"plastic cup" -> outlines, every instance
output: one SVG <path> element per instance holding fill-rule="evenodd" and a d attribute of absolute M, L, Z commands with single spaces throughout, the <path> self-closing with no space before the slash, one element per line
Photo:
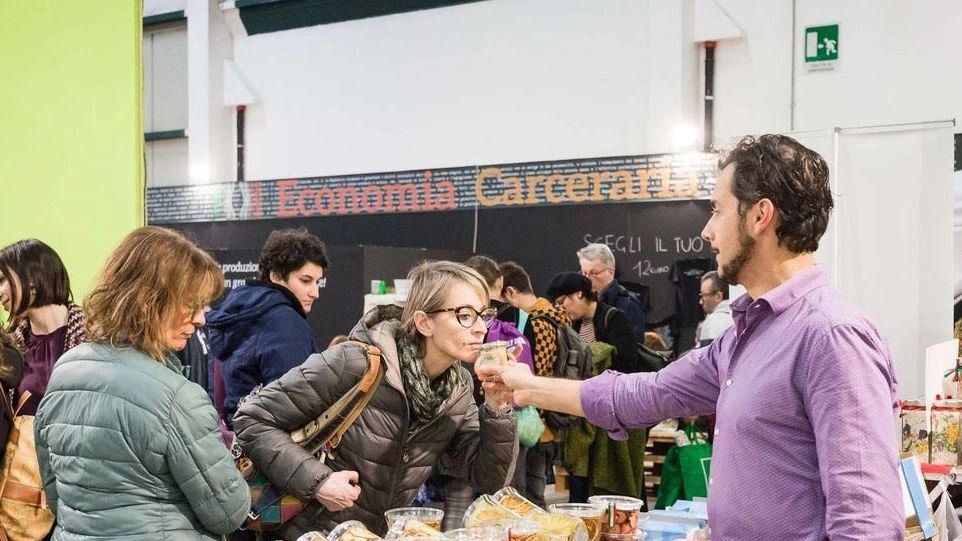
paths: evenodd
<path fill-rule="evenodd" d="M 437 531 L 440 537 L 441 526 L 444 513 L 443 510 L 429 507 L 403 507 L 387 510 L 384 514 L 389 529 L 393 528 L 396 522 L 401 519 L 413 519 L 428 527 Z M 416 528 L 416 524 L 411 526 Z"/>
<path fill-rule="evenodd" d="M 639 525 L 644 520 L 640 511 L 643 503 L 640 499 L 624 496 L 608 495 L 590 496 L 587 503 L 603 506 L 605 510 L 605 515 L 601 526 L 602 540 L 605 535 L 631 535 L 638 531 Z M 614 538 L 607 541 L 616 541 Z"/>
<path fill-rule="evenodd" d="M 475 362 L 475 366 L 482 366 L 488 364 L 494 364 L 503 365 L 508 363 L 508 355 L 507 350 L 508 342 L 502 341 L 495 341 L 481 344 L 478 358 Z"/>
<path fill-rule="evenodd" d="M 587 530 L 588 541 L 599 541 L 601 532 L 601 527 L 606 515 L 606 509 L 600 505 L 580 503 L 561 503 L 549 505 L 549 512 L 557 514 L 562 514 L 578 518 L 582 520 Z"/>

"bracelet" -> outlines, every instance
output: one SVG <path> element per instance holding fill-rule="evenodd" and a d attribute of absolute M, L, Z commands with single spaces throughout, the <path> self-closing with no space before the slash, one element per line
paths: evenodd
<path fill-rule="evenodd" d="M 487 412 L 489 417 L 496 418 L 505 418 L 510 416 L 514 413 L 511 404 L 506 403 L 496 409 L 491 408 L 486 402 L 483 406 Z"/>

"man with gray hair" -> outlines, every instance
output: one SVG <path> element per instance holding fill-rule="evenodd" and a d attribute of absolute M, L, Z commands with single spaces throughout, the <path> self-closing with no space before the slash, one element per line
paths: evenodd
<path fill-rule="evenodd" d="M 727 284 L 719 278 L 718 271 L 711 271 L 704 274 L 701 278 L 699 301 L 706 314 L 705 319 L 700 323 L 696 333 L 696 344 L 700 347 L 707 346 L 726 329 L 734 324 L 730 304 Z"/>
<path fill-rule="evenodd" d="M 626 314 L 634 327 L 636 336 L 641 338 L 646 329 L 647 321 L 647 316 L 639 300 L 623 286 L 619 284 L 615 276 L 616 264 L 614 255 L 606 244 L 598 243 L 591 243 L 577 251 L 581 273 L 590 279 L 592 286 L 592 291 L 596 293 L 602 303 L 618 308 Z"/>

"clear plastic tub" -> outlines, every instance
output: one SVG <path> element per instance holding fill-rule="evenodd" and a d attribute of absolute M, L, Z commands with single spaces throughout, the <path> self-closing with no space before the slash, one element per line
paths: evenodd
<path fill-rule="evenodd" d="M 440 532 L 444 514 L 443 510 L 429 507 L 399 507 L 383 512 L 389 529 L 393 526 L 395 522 L 402 518 L 412 518 Z"/>
<path fill-rule="evenodd" d="M 460 528 L 447 531 L 444 535 L 448 541 L 507 541 L 507 532 L 505 527 L 501 526 L 482 526 L 484 527 L 464 528 Z"/>
<path fill-rule="evenodd" d="M 642 541 L 646 536 L 645 532 L 640 530 L 632 534 L 601 534 L 601 541 Z"/>
<path fill-rule="evenodd" d="M 588 532 L 585 524 L 581 519 L 572 516 L 542 511 L 537 507 L 524 518 L 538 524 L 541 528 L 541 541 L 589 541 Z"/>
<path fill-rule="evenodd" d="M 533 512 L 546 512 L 525 498 L 513 487 L 506 487 L 494 493 L 491 497 L 493 501 L 522 517 L 526 517 Z"/>
<path fill-rule="evenodd" d="M 364 524 L 356 520 L 351 520 L 341 523 L 331 530 L 327 537 L 327 541 L 367 541 L 380 540 L 381 538 L 366 528 Z"/>
<path fill-rule="evenodd" d="M 311 531 L 305 533 L 298 537 L 296 541 L 327 541 L 327 539 L 321 532 L 315 531 Z"/>
<path fill-rule="evenodd" d="M 521 519 L 514 519 L 505 523 L 506 537 L 508 541 L 548 541 L 546 540 L 540 540 L 541 529 L 540 525 L 532 521 Z"/>
<path fill-rule="evenodd" d="M 491 496 L 486 495 L 482 495 L 469 505 L 465 512 L 463 524 L 464 528 L 472 528 L 482 526 L 502 525 L 522 517 L 494 501 Z"/>
<path fill-rule="evenodd" d="M 411 516 L 402 516 L 399 518 L 395 518 L 384 539 L 408 539 L 416 537 L 421 538 L 443 539 L 444 536 L 439 529 L 429 525 Z"/>
<path fill-rule="evenodd" d="M 600 505 L 580 503 L 561 503 L 549 505 L 549 512 L 557 514 L 563 514 L 581 519 L 584 523 L 587 531 L 588 541 L 599 541 L 601 533 L 601 527 L 602 523 L 605 519 L 606 509 Z"/>
<path fill-rule="evenodd" d="M 624 496 L 608 495 L 590 496 L 587 502 L 605 507 L 605 516 L 601 527 L 602 539 L 606 535 L 631 535 L 638 531 L 640 526 L 648 517 L 640 512 L 643 503 L 640 499 Z M 607 541 L 616 541 L 614 538 Z"/>

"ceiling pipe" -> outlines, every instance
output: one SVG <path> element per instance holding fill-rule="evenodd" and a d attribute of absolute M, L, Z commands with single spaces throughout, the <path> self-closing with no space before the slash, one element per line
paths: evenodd
<path fill-rule="evenodd" d="M 704 152 L 711 152 L 713 137 L 714 69 L 714 53 L 716 46 L 716 41 L 704 41 L 705 55 L 705 61 L 704 68 L 705 80 L 704 103 L 704 120 L 703 131 L 704 135 L 703 148 Z"/>

